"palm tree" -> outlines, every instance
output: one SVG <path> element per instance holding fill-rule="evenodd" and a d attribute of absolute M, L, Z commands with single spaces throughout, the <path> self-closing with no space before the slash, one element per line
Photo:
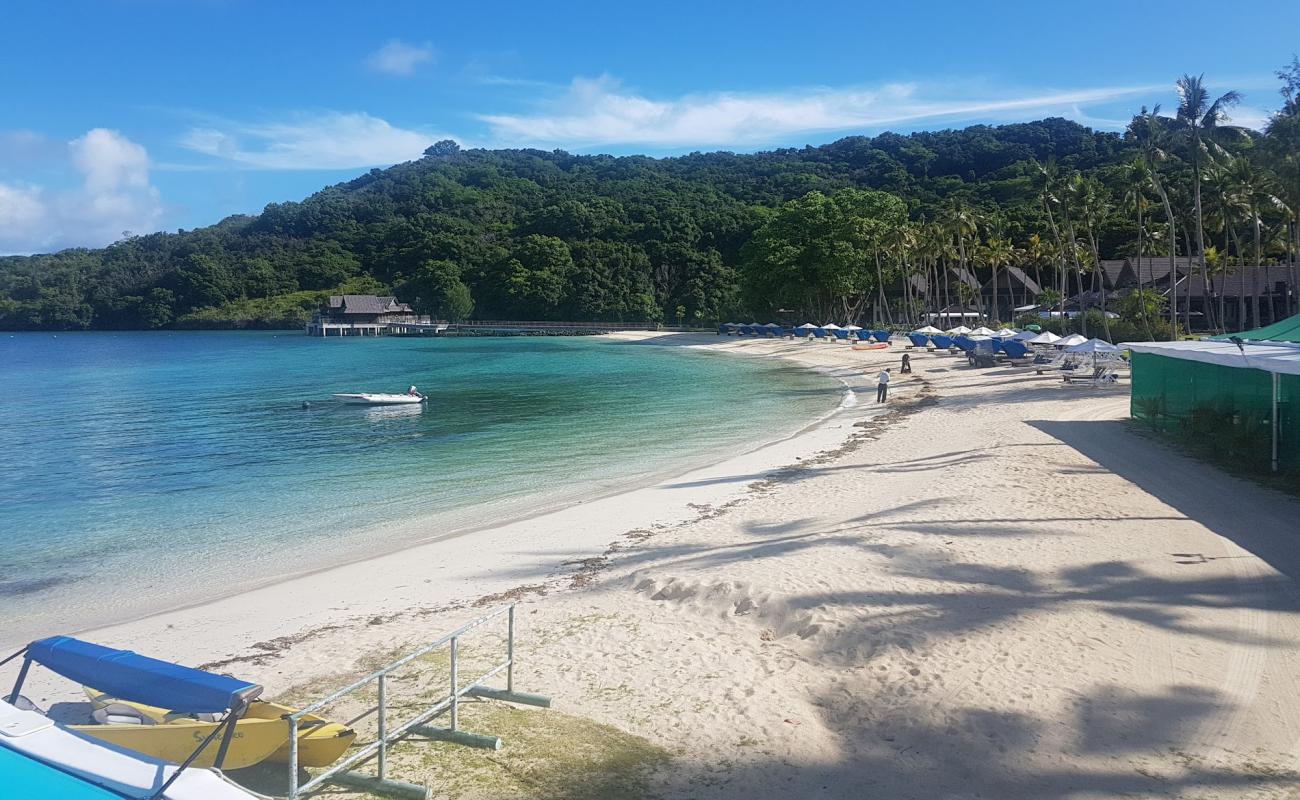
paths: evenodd
<path fill-rule="evenodd" d="M 1286 252 L 1291 286 L 1297 286 L 1297 263 L 1300 259 L 1300 140 L 1300 58 L 1293 57 L 1292 62 L 1275 74 L 1283 83 L 1280 93 L 1285 101 L 1283 107 L 1271 117 L 1266 127 L 1263 148 L 1279 184 L 1278 196 L 1285 201 Z M 1293 292 L 1295 305 L 1288 303 L 1287 312 L 1300 311 L 1300 294 Z"/>
<path fill-rule="evenodd" d="M 1265 324 L 1260 316 L 1258 284 L 1258 267 L 1262 265 L 1262 226 L 1261 207 L 1266 206 L 1280 210 L 1284 209 L 1284 204 L 1274 193 L 1274 177 L 1258 167 L 1243 155 L 1229 160 L 1226 167 L 1227 178 L 1234 193 L 1247 210 L 1253 231 L 1254 261 L 1251 269 L 1252 279 L 1252 313 L 1256 326 Z M 1270 303 L 1269 322 L 1273 321 L 1274 314 Z"/>
<path fill-rule="evenodd" d="M 959 265 L 964 272 L 968 269 L 968 253 L 965 242 L 967 236 L 975 236 L 978 232 L 978 220 L 976 214 L 959 202 L 949 210 L 947 220 L 950 230 L 955 234 L 958 248 Z M 978 310 L 982 317 L 983 314 L 982 296 L 977 296 Z"/>
<path fill-rule="evenodd" d="M 998 271 L 1000 267 L 1010 265 L 1014 260 L 1016 252 L 1010 241 L 1002 238 L 990 238 L 979 250 L 979 255 L 982 262 L 991 268 L 993 293 L 992 298 L 992 316 L 1001 321 L 999 301 L 999 294 Z"/>
<path fill-rule="evenodd" d="M 1202 162 L 1208 158 L 1205 139 L 1222 123 L 1228 120 L 1227 109 L 1240 101 L 1242 95 L 1235 91 L 1228 91 L 1212 101 L 1203 81 L 1203 75 L 1195 77 L 1185 74 L 1175 83 L 1180 99 L 1175 119 L 1189 140 L 1194 188 L 1194 212 L 1197 241 L 1203 283 L 1208 289 L 1208 280 L 1205 250 L 1201 189 L 1201 174 Z"/>
<path fill-rule="evenodd" d="M 1035 272 L 1035 281 L 1041 291 L 1044 287 L 1042 281 L 1042 265 L 1048 262 L 1051 257 L 1051 247 L 1043 241 L 1042 236 L 1036 233 L 1029 236 L 1023 249 L 1025 265 L 1033 265 Z M 1026 293 L 1024 305 L 1028 305 L 1028 297 Z"/>
<path fill-rule="evenodd" d="M 1137 267 L 1138 291 L 1145 291 L 1142 264 L 1142 260 L 1145 250 L 1145 236 L 1144 213 L 1149 203 L 1146 192 L 1147 187 L 1151 185 L 1151 171 L 1143 157 L 1139 156 L 1127 165 L 1126 174 L 1127 189 L 1124 194 L 1123 202 L 1127 205 L 1131 203 L 1135 211 L 1136 219 L 1136 243 L 1135 256 Z M 1143 305 L 1142 323 L 1149 338 L 1153 338 L 1149 320 L 1145 313 L 1147 306 Z"/>
<path fill-rule="evenodd" d="M 1169 158 L 1164 143 L 1167 138 L 1165 125 L 1159 115 L 1160 107 L 1157 103 L 1150 111 L 1144 105 L 1139 115 L 1132 120 L 1129 127 L 1129 134 L 1137 141 L 1142 158 L 1148 169 L 1148 175 L 1152 188 L 1161 200 L 1166 216 L 1168 231 L 1169 278 L 1171 289 L 1170 317 L 1171 339 L 1177 339 L 1178 287 L 1178 279 L 1176 267 L 1176 223 L 1168 193 L 1161 178 L 1158 165 Z"/>
<path fill-rule="evenodd" d="M 1066 248 L 1052 208 L 1061 204 L 1061 194 L 1059 184 L 1059 177 L 1054 158 L 1049 158 L 1046 163 L 1037 163 L 1040 195 L 1055 245 L 1055 251 L 1060 259 L 1058 263 L 1057 302 L 1059 316 L 1064 321 L 1064 306 L 1066 291 Z"/>

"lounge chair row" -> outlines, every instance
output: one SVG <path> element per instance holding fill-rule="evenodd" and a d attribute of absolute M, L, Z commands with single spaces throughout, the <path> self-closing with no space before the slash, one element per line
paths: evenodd
<path fill-rule="evenodd" d="M 889 331 L 881 330 L 874 331 L 866 330 L 851 331 L 840 329 L 821 329 L 779 328 L 763 326 L 720 326 L 717 331 L 721 335 L 735 335 L 739 337 L 770 338 L 803 338 L 809 340 L 860 342 L 874 341 L 880 343 L 888 343 L 891 335 Z"/>

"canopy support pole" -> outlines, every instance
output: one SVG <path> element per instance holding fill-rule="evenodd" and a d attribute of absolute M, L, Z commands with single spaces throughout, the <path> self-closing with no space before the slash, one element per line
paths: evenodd
<path fill-rule="evenodd" d="M 234 735 L 237 722 L 246 706 L 244 708 L 232 709 L 227 719 L 228 724 L 225 733 L 222 738 L 214 763 L 215 769 L 221 769 L 224 763 L 229 747 Z"/>
<path fill-rule="evenodd" d="M 16 703 L 23 685 L 31 666 L 32 662 L 31 657 L 25 657 L 13 688 L 9 696 L 8 701 L 11 705 Z"/>
<path fill-rule="evenodd" d="M 1277 473 L 1279 469 L 1279 416 L 1278 412 L 1280 388 L 1280 373 L 1272 373 L 1272 404 L 1271 408 L 1272 430 L 1272 455 L 1271 462 L 1272 472 Z"/>
<path fill-rule="evenodd" d="M 164 797 L 167 790 L 179 777 L 181 773 L 191 765 L 225 727 L 228 734 L 233 731 L 235 715 L 230 714 L 208 734 L 195 750 L 181 763 L 173 773 L 159 788 L 155 793 L 151 795 L 149 800 L 158 800 Z M 217 760 L 217 769 L 220 764 L 220 759 Z"/>

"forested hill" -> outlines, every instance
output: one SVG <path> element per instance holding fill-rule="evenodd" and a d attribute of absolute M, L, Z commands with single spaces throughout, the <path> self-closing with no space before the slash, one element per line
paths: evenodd
<path fill-rule="evenodd" d="M 533 150 L 460 150 L 453 142 L 438 142 L 420 158 L 325 189 L 303 201 L 271 204 L 258 216 L 235 216 L 205 229 L 138 236 L 99 250 L 74 249 L 51 255 L 0 258 L 0 329 L 44 329 L 269 326 L 296 324 L 331 291 L 393 291 L 426 312 L 447 316 L 708 322 L 756 308 L 741 290 L 742 249 L 780 204 L 818 191 L 828 196 L 843 188 L 878 189 L 901 198 L 911 221 L 934 220 L 960 206 L 996 221 L 1001 235 L 1016 243 L 1042 230 L 1041 164 L 1053 162 L 1062 173 L 1078 171 L 1115 187 L 1134 148 L 1119 134 L 1094 132 L 1062 118 L 1029 123 L 917 134 L 850 137 L 822 146 L 748 154 L 699 153 L 673 158 L 583 156 Z M 1118 209 L 1099 224 L 1102 256 L 1121 250 L 1134 227 Z"/>

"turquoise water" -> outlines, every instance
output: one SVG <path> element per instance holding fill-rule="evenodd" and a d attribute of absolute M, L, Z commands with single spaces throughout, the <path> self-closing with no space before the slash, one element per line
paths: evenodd
<path fill-rule="evenodd" d="M 123 796 L 73 777 L 43 763 L 26 757 L 0 744 L 0 783 L 5 789 L 5 797 L 11 800 L 49 800 L 54 797 L 63 800 L 119 800 Z"/>
<path fill-rule="evenodd" d="M 319 339 L 291 333 L 174 332 L 149 333 L 17 334 L 0 337 L 3 389 L 0 393 L 0 538 L 0 616 L 10 637 L 97 625 L 171 604 L 213 597 L 281 574 L 325 566 L 632 484 L 708 461 L 746 445 L 795 431 L 836 405 L 840 386 L 827 377 L 762 358 L 733 358 L 681 348 L 583 338 L 407 339 Z M 402 391 L 413 382 L 432 398 L 427 407 L 346 407 L 330 399 L 331 392 Z"/>

